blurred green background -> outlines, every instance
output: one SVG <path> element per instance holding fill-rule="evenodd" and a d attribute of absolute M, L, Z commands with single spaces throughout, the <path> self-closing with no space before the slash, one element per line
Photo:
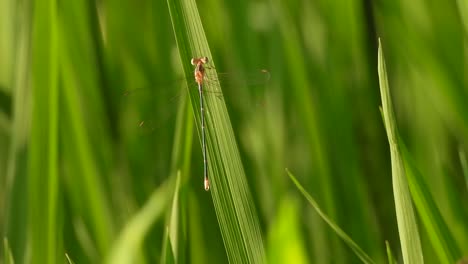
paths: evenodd
<path fill-rule="evenodd" d="M 389 148 L 379 108 L 381 104 L 377 72 L 377 38 L 381 36 L 399 130 L 443 217 L 463 254 L 468 256 L 468 78 L 468 37 L 468 4 L 465 0 L 451 1 L 346 1 L 304 0 L 236 1 L 198 0 L 197 5 L 217 70 L 247 77 L 261 69 L 268 69 L 272 77 L 266 84 L 249 86 L 237 81 L 223 87 L 223 92 L 260 223 L 267 260 L 272 263 L 360 263 L 359 259 L 329 228 L 305 200 L 286 175 L 285 167 L 292 171 L 330 217 L 378 263 L 386 262 L 386 240 L 397 259 L 401 260 L 392 187 Z M 180 61 L 166 1 L 54 1 L 0 0 L 0 234 L 4 240 L 1 262 L 7 263 L 9 251 L 16 263 L 65 263 L 65 252 L 76 263 L 100 263 L 113 251 L 123 229 L 153 196 L 162 207 L 160 212 L 155 210 L 133 263 L 176 262 L 201 263 L 224 263 L 228 261 L 210 193 L 204 192 L 202 153 L 191 112 L 188 121 L 180 117 L 187 107 L 171 99 L 181 87 L 173 85 L 183 74 Z M 166 183 L 181 167 L 190 169 L 181 177 L 177 204 L 179 224 L 169 230 L 174 186 Z M 423 227 L 420 231 L 426 263 L 439 263 Z M 142 93 L 126 96 L 126 90 L 144 88 Z M 177 240 L 167 241 L 167 232 L 178 232 Z M 138 126 L 142 120 L 150 124 L 152 129 Z M 181 155 L 187 160 L 183 165 L 177 165 Z"/>

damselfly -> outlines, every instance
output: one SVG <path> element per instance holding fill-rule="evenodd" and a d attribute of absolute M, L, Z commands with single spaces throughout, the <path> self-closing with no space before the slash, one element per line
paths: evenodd
<path fill-rule="evenodd" d="M 205 84 L 210 83 L 210 84 L 215 83 L 241 83 L 244 82 L 238 79 L 244 78 L 247 85 L 252 86 L 265 84 L 270 78 L 270 73 L 266 70 L 260 70 L 242 77 L 238 77 L 239 74 L 225 73 L 219 73 L 217 74 L 211 73 L 212 69 L 206 65 L 210 62 L 207 57 L 200 57 L 191 59 L 191 64 L 195 66 L 194 75 L 195 82 L 194 83 L 198 89 L 199 94 L 201 126 L 201 143 L 203 159 L 204 188 L 207 192 L 210 188 L 210 181 L 208 175 L 208 164 L 206 136 L 206 128 L 205 105 L 204 97 L 208 94 L 215 94 L 217 98 L 222 98 L 221 93 L 214 91 L 207 91 L 205 88 Z M 140 127 L 149 127 L 151 130 L 155 127 L 146 120 L 142 120 L 139 124 Z M 125 96 L 144 91 L 148 91 L 148 89 L 133 89 L 125 92 Z M 180 96 L 171 96 L 171 99 L 173 99 Z M 153 90 L 149 90 L 152 94 L 156 94 Z M 190 83 L 193 82 L 193 78 L 192 81 L 185 80 Z"/>

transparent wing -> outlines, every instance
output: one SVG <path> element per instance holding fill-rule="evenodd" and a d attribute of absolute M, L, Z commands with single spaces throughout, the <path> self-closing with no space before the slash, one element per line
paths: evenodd
<path fill-rule="evenodd" d="M 172 81 L 164 82 L 137 88 L 129 89 L 122 92 L 122 105 L 125 111 L 135 111 L 137 116 L 132 126 L 138 126 L 141 131 L 145 133 L 152 133 L 162 127 L 166 126 L 174 118 L 178 105 L 187 99 L 187 90 L 185 84 L 190 89 L 197 89 L 197 84 L 193 78 L 182 78 Z M 263 85 L 269 82 L 270 78 L 270 73 L 266 70 L 260 70 L 246 74 L 234 73 L 217 73 L 211 68 L 207 68 L 205 73 L 204 84 L 204 97 L 209 96 L 214 96 L 219 99 L 223 99 L 222 92 L 213 90 L 217 85 L 234 87 Z"/>

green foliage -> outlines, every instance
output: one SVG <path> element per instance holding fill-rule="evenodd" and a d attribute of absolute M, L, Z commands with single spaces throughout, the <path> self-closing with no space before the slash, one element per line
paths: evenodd
<path fill-rule="evenodd" d="M 336 234 L 338 236 L 351 248 L 363 263 L 375 263 L 344 231 L 335 224 L 333 220 L 332 220 L 322 211 L 317 203 L 303 187 L 297 180 L 292 173 L 287 170 L 288 175 L 297 187 L 305 197 L 317 213 L 329 226 Z"/>
<path fill-rule="evenodd" d="M 5 240 L 0 255 L 1 263 L 156 263 L 250 263 L 294 261 L 298 263 L 421 263 L 453 263 L 468 255 L 468 164 L 466 156 L 468 151 L 468 52 L 467 1 L 346 1 L 219 1 L 213 0 L 115 1 L 4 0 L 0 2 L 0 236 Z M 203 190 L 203 164 L 200 140 L 200 118 L 199 99 L 190 58 L 209 56 L 208 79 L 205 86 L 205 105 L 210 193 Z M 268 82 L 248 79 L 261 69 L 267 69 L 271 77 Z M 296 174 L 293 182 L 287 178 L 286 167 Z M 226 72 L 236 78 L 216 82 Z M 384 49 L 378 52 L 378 36 Z M 384 123 L 378 106 L 382 105 Z"/>
<path fill-rule="evenodd" d="M 403 158 L 401 154 L 399 137 L 390 94 L 386 67 L 381 44 L 379 38 L 378 65 L 379 81 L 382 100 L 382 112 L 390 147 L 392 167 L 392 179 L 397 220 L 402 252 L 404 263 L 424 263 L 419 233 L 412 202 L 405 170 Z"/>

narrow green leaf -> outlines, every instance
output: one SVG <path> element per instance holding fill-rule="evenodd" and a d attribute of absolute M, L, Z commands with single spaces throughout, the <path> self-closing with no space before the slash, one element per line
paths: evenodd
<path fill-rule="evenodd" d="M 162 256 L 161 263 L 172 263 L 176 262 L 179 263 L 177 256 L 179 251 L 178 244 L 180 226 L 179 225 L 179 211 L 180 177 L 181 174 L 179 170 L 177 173 L 175 189 L 172 201 L 172 207 L 170 211 L 170 215 L 168 219 L 166 226 L 165 235 L 162 252 L 163 252 Z"/>
<path fill-rule="evenodd" d="M 3 263 L 6 264 L 14 264 L 14 261 L 10 246 L 7 238 L 4 238 L 3 242 Z"/>
<path fill-rule="evenodd" d="M 287 168 L 286 171 L 291 179 L 297 187 L 309 202 L 322 219 L 327 223 L 344 242 L 353 250 L 359 259 L 365 263 L 375 263 L 345 232 L 332 220 L 322 211 L 318 204 L 312 196 L 307 192 L 290 171 Z"/>
<path fill-rule="evenodd" d="M 2 173 L 7 179 L 4 183 L 5 190 L 2 194 L 4 208 L 5 212 L 4 219 L 4 230 L 11 248 L 15 250 L 12 253 L 17 263 L 25 263 L 27 256 L 19 252 L 26 252 L 31 236 L 31 232 L 30 228 L 26 228 L 30 222 L 30 218 L 26 215 L 31 212 L 29 204 L 29 199 L 25 199 L 25 194 L 29 195 L 31 191 L 29 170 L 27 165 L 30 151 L 30 131 L 32 111 L 32 88 L 31 63 L 32 58 L 31 49 L 31 42 L 33 25 L 32 2 L 26 1 L 22 7 L 18 7 L 17 13 L 20 14 L 14 28 L 15 36 L 15 47 L 14 51 L 10 51 L 15 62 L 11 81 L 12 89 L 12 106 L 11 135 L 10 142 L 6 148 L 9 148 L 7 168 Z M 7 7 L 1 11 L 3 17 L 4 12 L 8 12 Z"/>
<path fill-rule="evenodd" d="M 386 242 L 385 240 L 387 255 L 388 259 L 388 263 L 391 264 L 397 263 L 396 262 L 393 255 L 390 245 L 387 240 Z"/>
<path fill-rule="evenodd" d="M 94 7 L 91 2 L 83 1 L 69 1 L 61 5 L 58 27 L 60 31 L 60 39 L 61 101 L 62 106 L 60 128 L 61 152 L 60 158 L 63 163 L 64 185 L 66 191 L 67 199 L 73 208 L 73 215 L 82 218 L 86 223 L 85 227 L 90 234 L 97 248 L 95 254 L 88 256 L 96 261 L 101 260 L 108 253 L 111 242 L 114 237 L 114 227 L 116 218 L 112 216 L 111 197 L 116 193 L 108 193 L 112 190 L 106 187 L 107 182 L 117 182 L 112 178 L 116 173 L 109 167 L 112 155 L 108 120 L 104 110 L 101 73 L 98 65 L 101 64 L 96 41 L 93 37 L 92 16 L 95 15 L 92 11 Z M 90 244 L 82 245 L 83 248 L 90 247 Z"/>
<path fill-rule="evenodd" d="M 75 264 L 69 255 L 66 253 L 65 256 L 69 264 Z"/>
<path fill-rule="evenodd" d="M 163 258 L 161 262 L 160 263 L 170 264 L 177 263 L 175 259 L 175 256 L 169 233 L 170 233 L 169 230 L 166 230 L 165 240 L 164 241 L 163 254 Z"/>
<path fill-rule="evenodd" d="M 57 263 L 59 258 L 63 253 L 58 254 L 61 249 L 59 217 L 58 206 L 59 202 L 58 181 L 58 146 L 59 92 L 58 88 L 59 70 L 59 44 L 57 5 L 55 0 L 37 2 L 34 8 L 34 16 L 32 42 L 32 84 L 33 102 L 31 137 L 31 150 L 29 154 L 29 213 L 29 229 L 31 233 L 30 238 L 32 252 L 31 257 L 36 263 Z"/>
<path fill-rule="evenodd" d="M 460 162 L 462 169 L 465 180 L 466 186 L 467 191 L 468 189 L 468 161 L 466 155 L 466 154 L 460 147 L 459 152 L 459 156 Z"/>
<path fill-rule="evenodd" d="M 134 263 L 140 249 L 141 244 L 155 221 L 162 217 L 165 209 L 169 201 L 168 189 L 167 182 L 157 189 L 156 189 L 146 203 L 141 209 L 126 225 L 123 229 L 113 245 L 109 255 L 106 261 L 106 263 L 118 264 Z"/>
<path fill-rule="evenodd" d="M 206 97 L 206 132 L 208 159 L 208 168 L 211 186 L 211 192 L 219 225 L 229 261 L 233 263 L 265 263 L 265 257 L 264 246 L 256 211 L 247 182 L 225 103 L 218 98 Z M 192 76 L 193 68 L 189 63 L 192 57 L 198 57 L 207 56 L 210 60 L 212 56 L 210 51 L 195 1 L 191 0 L 167 0 L 178 47 L 184 71 L 186 76 Z M 189 92 L 199 134 L 200 136 L 200 108 L 198 92 L 195 88 L 190 87 Z M 210 83 L 205 87 L 213 91 L 221 91 L 220 85 L 216 83 Z M 202 188 L 202 172 L 200 172 L 200 188 Z M 211 61 L 210 66 L 215 68 L 215 64 Z"/>
<path fill-rule="evenodd" d="M 433 247 L 433 248 L 437 255 L 440 263 L 454 263 L 462 254 L 441 215 L 424 179 L 416 167 L 415 163 L 412 159 L 408 150 L 402 140 L 400 140 L 400 147 L 403 160 L 405 165 L 405 169 L 411 194 L 417 210 Z"/>
<path fill-rule="evenodd" d="M 412 202 L 409 190 L 403 161 L 400 153 L 397 128 L 395 119 L 392 108 L 386 69 L 381 43 L 379 38 L 378 63 L 379 80 L 382 102 L 382 111 L 391 153 L 392 169 L 392 176 L 394 196 L 399 235 L 401 244 L 403 259 L 405 263 L 424 263 L 420 239 Z"/>

